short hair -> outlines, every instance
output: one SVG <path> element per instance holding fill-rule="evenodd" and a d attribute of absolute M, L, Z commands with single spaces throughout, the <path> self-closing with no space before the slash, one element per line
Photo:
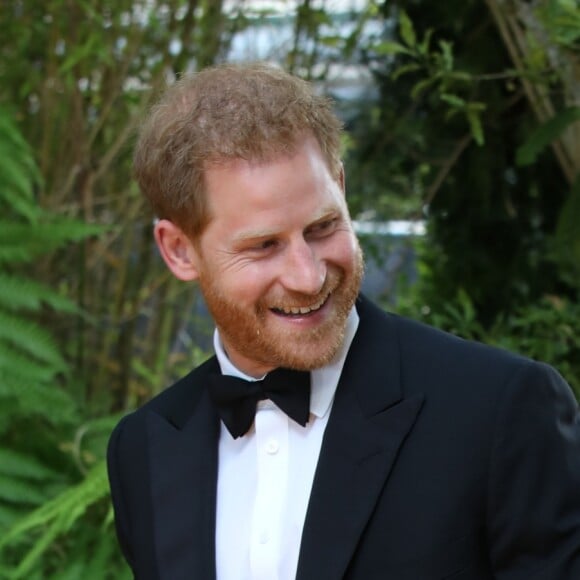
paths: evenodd
<path fill-rule="evenodd" d="M 209 166 L 237 159 L 260 162 L 266 162 L 279 156 L 293 154 L 307 136 L 313 136 L 318 143 L 332 178 L 339 180 L 341 172 L 341 138 L 342 124 L 333 112 L 331 100 L 315 93 L 312 85 L 272 65 L 261 63 L 219 65 L 183 76 L 166 90 L 157 104 L 153 106 L 139 133 L 133 163 L 134 175 L 141 189 L 158 217 L 171 220 L 193 240 L 197 239 L 211 219 L 206 198 L 204 172 Z"/>

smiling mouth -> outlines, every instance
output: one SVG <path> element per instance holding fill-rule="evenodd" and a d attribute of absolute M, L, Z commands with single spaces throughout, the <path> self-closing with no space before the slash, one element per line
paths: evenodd
<path fill-rule="evenodd" d="M 322 298 L 314 304 L 308 306 L 296 307 L 291 307 L 271 308 L 272 311 L 277 314 L 287 316 L 303 316 L 311 314 L 316 312 L 320 310 L 325 304 L 329 298 L 330 294 L 328 294 Z"/>

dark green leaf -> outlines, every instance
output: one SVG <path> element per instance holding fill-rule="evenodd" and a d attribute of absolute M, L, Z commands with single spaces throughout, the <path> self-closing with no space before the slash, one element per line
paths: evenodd
<path fill-rule="evenodd" d="M 580 121 L 580 107 L 571 107 L 562 110 L 544 124 L 538 127 L 526 141 L 526 142 L 519 147 L 516 154 L 516 163 L 521 166 L 529 165 L 535 162 L 539 155 L 554 141 L 573 123 Z"/>

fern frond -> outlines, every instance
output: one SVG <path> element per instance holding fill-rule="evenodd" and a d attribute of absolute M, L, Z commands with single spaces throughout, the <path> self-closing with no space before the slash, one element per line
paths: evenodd
<path fill-rule="evenodd" d="M 31 311 L 37 311 L 44 304 L 48 305 L 61 312 L 75 313 L 79 312 L 79 308 L 75 303 L 59 294 L 47 286 L 25 278 L 21 278 L 0 273 L 0 308 L 11 311 L 16 311 L 21 309 L 25 309 Z"/>
<path fill-rule="evenodd" d="M 85 512 L 87 508 L 108 495 L 108 482 L 104 460 L 94 468 L 80 484 L 67 490 L 55 498 L 49 501 L 14 524 L 0 539 L 0 554 L 8 547 L 20 544 L 24 541 L 28 533 L 34 530 L 41 530 L 41 533 L 31 548 L 23 557 L 18 565 L 11 573 L 11 577 L 15 580 L 26 578 L 44 552 L 58 536 L 69 531 L 73 525 Z"/>
<path fill-rule="evenodd" d="M 130 569 L 124 560 L 119 560 L 118 565 L 111 569 L 111 562 L 114 561 L 114 555 L 119 552 L 115 533 L 111 525 L 106 525 L 102 531 L 101 539 L 103 538 L 94 554 L 89 556 L 89 560 L 86 570 L 86 578 L 108 578 L 116 580 L 131 580 L 133 575 Z M 103 540 L 106 536 L 106 541 Z"/>
<path fill-rule="evenodd" d="M 59 388 L 43 385 L 13 382 L 13 377 L 0 375 L 0 427 L 4 428 L 8 423 L 7 419 L 16 414 L 21 418 L 37 415 L 43 416 L 49 422 L 53 424 L 64 424 L 76 419 L 75 406 L 70 396 Z"/>
<path fill-rule="evenodd" d="M 0 503 L 0 532 L 1 532 L 8 527 L 14 524 L 14 522 L 22 517 L 26 513 L 25 509 L 21 506 L 8 505 L 4 505 Z M 0 573 L 0 578 L 4 577 Z"/>
<path fill-rule="evenodd" d="M 32 222 L 41 214 L 33 196 L 33 185 L 41 181 L 40 173 L 36 164 L 30 147 L 20 132 L 12 114 L 7 109 L 1 108 L 0 116 L 0 199 L 16 214 L 27 219 Z"/>
<path fill-rule="evenodd" d="M 28 177 L 22 173 L 22 169 L 12 162 L 13 160 L 1 157 L 3 147 L 0 147 L 0 174 L 2 177 L 0 180 L 0 197 L 11 209 L 21 216 L 26 218 L 31 222 L 36 221 L 40 216 L 40 210 L 33 200 L 31 194 L 31 189 Z"/>
<path fill-rule="evenodd" d="M 64 371 L 66 368 L 66 364 L 50 333 L 40 327 L 34 323 L 0 310 L 0 343 L 6 342 L 14 346 L 15 348 L 31 355 L 37 359 L 52 365 L 55 371 Z"/>
<path fill-rule="evenodd" d="M 57 535 L 69 531 L 71 527 L 86 510 L 91 505 L 102 498 L 107 496 L 109 491 L 105 460 L 101 462 L 93 468 L 82 482 L 77 485 L 66 490 L 34 511 L 18 522 L 0 539 L 0 551 L 8 545 L 16 542 L 29 531 L 47 526 L 55 529 Z M 46 533 L 50 533 L 47 528 Z"/>
<path fill-rule="evenodd" d="M 106 230 L 104 226 L 84 223 L 79 221 L 69 220 L 60 220 L 49 223 L 35 224 L 33 228 L 29 223 L 20 223 L 8 221 L 0 221 L 0 263 L 25 263 L 60 247 L 69 242 L 78 241 L 94 235 L 102 234 Z"/>
<path fill-rule="evenodd" d="M 54 343 L 50 334 L 33 323 L 0 310 L 0 430 L 6 428 L 10 418 L 16 415 L 23 417 L 38 414 L 44 416 L 53 424 L 68 422 L 74 417 L 75 406 L 71 397 L 54 384 L 56 375 L 67 370 L 65 363 Z"/>
<path fill-rule="evenodd" d="M 6 343 L 0 341 L 0 377 L 4 377 L 0 381 L 0 394 L 9 394 L 16 393 L 15 387 L 11 388 L 10 385 L 20 385 L 24 383 L 48 384 L 53 381 L 58 371 L 50 365 L 36 359 L 18 350 Z"/>
<path fill-rule="evenodd" d="M 79 559 L 83 556 L 77 553 L 76 557 L 79 558 L 72 562 L 68 562 L 66 568 L 51 576 L 51 580 L 77 580 L 81 578 L 105 578 L 105 576 L 89 576 L 86 572 L 84 559 Z"/>
<path fill-rule="evenodd" d="M 13 112 L 3 106 L 0 110 L 0 134 L 3 136 L 0 142 L 7 147 L 7 152 L 11 154 L 5 157 L 17 157 L 19 163 L 28 173 L 28 181 L 39 180 L 39 171 L 33 158 L 30 146 L 20 131 L 15 121 Z"/>
<path fill-rule="evenodd" d="M 48 499 L 46 495 L 41 492 L 36 485 L 20 478 L 14 478 L 3 475 L 0 479 L 0 502 L 11 504 L 25 504 L 31 506 L 39 506 Z"/>
<path fill-rule="evenodd" d="M 113 528 L 110 523 L 104 523 L 100 526 L 88 525 L 84 522 L 79 522 L 74 529 L 74 544 L 55 562 L 51 562 L 49 573 L 50 580 L 76 580 L 80 579 L 99 580 L 129 580 L 133 577 L 129 568 L 120 556 Z"/>
<path fill-rule="evenodd" d="M 18 477 L 38 481 L 43 481 L 59 479 L 60 477 L 59 473 L 54 470 L 47 467 L 30 455 L 25 455 L 6 448 L 0 448 L 0 475 L 7 476 Z"/>

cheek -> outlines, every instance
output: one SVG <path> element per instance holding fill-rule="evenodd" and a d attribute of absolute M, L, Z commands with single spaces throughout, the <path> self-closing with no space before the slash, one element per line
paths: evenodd
<path fill-rule="evenodd" d="M 221 284 L 222 288 L 228 294 L 230 298 L 241 304 L 254 304 L 264 297 L 268 292 L 274 282 L 273 268 L 264 263 L 257 263 L 247 267 L 241 272 L 231 273 L 227 275 L 222 279 Z"/>
<path fill-rule="evenodd" d="M 358 260 L 359 251 L 359 246 L 355 236 L 345 232 L 345 234 L 327 247 L 326 258 L 329 263 L 333 263 L 343 268 L 348 270 L 352 269 Z"/>

